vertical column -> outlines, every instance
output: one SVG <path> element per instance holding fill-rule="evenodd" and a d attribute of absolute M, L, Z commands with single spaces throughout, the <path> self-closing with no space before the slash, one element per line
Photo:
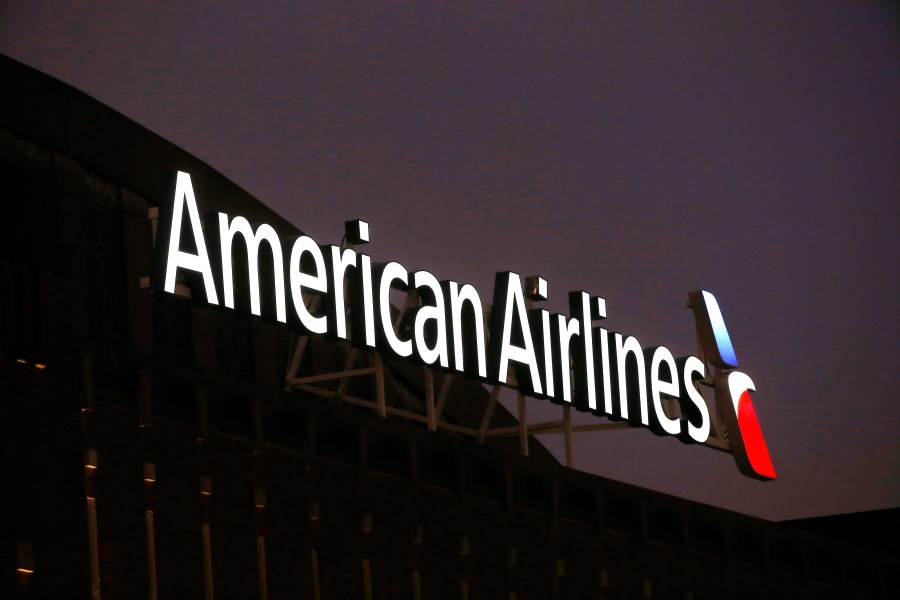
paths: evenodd
<path fill-rule="evenodd" d="M 253 445 L 255 454 L 263 450 L 264 444 L 263 421 L 263 412 L 261 399 L 258 394 L 252 397 L 250 401 L 251 405 L 253 424 Z"/>
<path fill-rule="evenodd" d="M 518 420 L 520 444 L 520 454 L 523 456 L 529 456 L 528 433 L 527 410 L 525 395 L 521 391 L 517 392 L 518 408 Z"/>
<path fill-rule="evenodd" d="M 413 592 L 414 596 L 414 600 L 422 600 L 421 589 L 420 573 L 418 570 L 414 570 L 412 574 Z"/>
<path fill-rule="evenodd" d="M 93 366 L 93 361 L 89 352 L 82 352 L 82 375 L 81 382 L 84 401 L 83 410 L 94 410 L 94 404 Z"/>
<path fill-rule="evenodd" d="M 156 565 L 155 540 L 154 510 L 145 510 L 145 516 L 147 535 L 148 573 L 149 580 L 150 600 L 158 600 L 157 570 Z"/>
<path fill-rule="evenodd" d="M 208 391 L 206 385 L 198 385 L 195 387 L 196 409 L 197 413 L 198 441 L 202 441 L 208 439 L 209 435 L 209 420 Z"/>
<path fill-rule="evenodd" d="M 98 536 L 96 510 L 96 502 L 94 497 L 87 497 L 88 534 L 89 544 L 91 591 L 92 600 L 100 600 L 100 582 L 99 569 Z"/>
<path fill-rule="evenodd" d="M 433 370 L 424 366 L 425 389 L 426 397 L 426 416 L 427 426 L 429 431 L 436 431 L 437 427 L 437 420 L 435 412 L 434 374 Z"/>
<path fill-rule="evenodd" d="M 313 587 L 313 600 L 321 600 L 320 588 L 319 569 L 317 549 L 313 548 L 310 552 L 311 571 Z"/>
<path fill-rule="evenodd" d="M 371 564 L 369 559 L 363 559 L 362 562 L 364 593 L 364 600 L 372 600 L 373 596 L 372 591 L 372 583 Z"/>
<path fill-rule="evenodd" d="M 379 417 L 386 417 L 385 379 L 383 360 L 379 352 L 372 353 L 375 369 L 376 393 L 377 413 Z"/>
<path fill-rule="evenodd" d="M 267 600 L 267 570 L 265 549 L 264 518 L 264 512 L 267 506 L 267 498 L 265 490 L 259 486 L 254 489 L 254 496 L 255 516 L 257 533 L 256 534 L 257 548 L 258 568 L 259 588 L 261 600 Z"/>
<path fill-rule="evenodd" d="M 202 524 L 202 542 L 204 570 L 204 586 L 205 600 L 214 600 L 213 585 L 212 558 L 211 551 L 211 542 L 210 525 L 207 521 Z"/>
<path fill-rule="evenodd" d="M 260 596 L 261 600 L 268 600 L 267 587 L 267 573 L 266 562 L 265 535 L 262 533 L 257 533 L 257 548 L 258 560 L 259 580 Z"/>
<path fill-rule="evenodd" d="M 140 419 L 141 427 L 147 427 L 152 426 L 152 389 L 151 380 L 148 372 L 142 368 L 139 372 L 139 397 Z"/>

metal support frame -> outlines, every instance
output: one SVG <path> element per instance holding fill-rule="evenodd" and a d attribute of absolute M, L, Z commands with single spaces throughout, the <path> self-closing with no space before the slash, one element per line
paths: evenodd
<path fill-rule="evenodd" d="M 723 412 L 714 397 L 714 402 L 706 402 L 710 415 L 710 435 L 704 445 L 728 453 L 733 453 L 728 438 L 724 423 Z M 720 367 L 713 366 L 707 359 L 699 329 L 696 329 L 697 356 L 702 357 L 707 373 L 706 378 L 697 382 L 703 388 L 714 390 L 715 386 L 715 381 L 720 375 Z M 691 308 L 690 301 L 686 307 Z"/>
<path fill-rule="evenodd" d="M 526 395 L 519 390 L 513 373 L 505 386 L 497 385 L 492 386 L 477 428 L 452 424 L 442 418 L 444 410 L 450 400 L 449 392 L 455 375 L 423 365 L 425 415 L 387 405 L 385 394 L 385 363 L 379 352 L 372 350 L 367 352 L 371 357 L 371 366 L 353 368 L 362 351 L 356 348 L 350 350 L 343 368 L 334 372 L 305 376 L 299 376 L 301 359 L 308 345 L 308 336 L 299 336 L 290 360 L 285 380 L 286 387 L 314 394 L 374 410 L 381 417 L 392 415 L 424 423 L 429 431 L 448 430 L 465 435 L 483 443 L 486 438 L 518 436 L 521 456 L 529 456 L 529 436 L 559 434 L 565 437 L 565 466 L 574 467 L 573 435 L 580 433 L 628 429 L 634 428 L 627 423 L 610 421 L 586 424 L 573 423 L 571 407 L 566 405 L 561 406 L 562 418 L 558 420 L 529 423 L 528 419 Z M 518 425 L 491 428 L 490 425 L 502 386 L 516 390 Z M 710 408 L 711 434 L 705 445 L 729 453 L 731 449 L 717 410 Z M 375 377 L 375 402 L 350 395 L 346 390 L 351 377 Z M 397 332 L 407 311 L 419 305 L 420 299 L 414 289 L 407 294 L 394 322 L 394 328 Z M 322 387 L 314 384 L 338 381 L 337 389 Z M 709 374 L 699 385 L 712 387 L 713 376 Z M 315 309 L 319 298 L 314 296 L 306 302 L 310 309 Z M 675 400 L 667 402 L 666 413 L 674 413 Z M 483 312 L 486 322 L 490 314 L 490 306 L 484 305 Z M 439 371 L 442 375 L 440 386 L 435 386 Z M 698 337 L 698 345 L 702 356 L 702 348 Z"/>

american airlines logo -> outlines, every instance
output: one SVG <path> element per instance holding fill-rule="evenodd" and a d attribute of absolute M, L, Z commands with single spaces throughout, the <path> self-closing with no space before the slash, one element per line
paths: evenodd
<path fill-rule="evenodd" d="M 605 299 L 580 290 L 568 293 L 569 315 L 554 313 L 531 304 L 549 299 L 548 282 L 540 277 L 523 278 L 510 271 L 496 273 L 492 305 L 486 306 L 472 284 L 439 279 L 428 271 L 411 272 L 399 262 L 377 263 L 354 247 L 369 242 L 370 232 L 366 221 L 348 221 L 347 246 L 320 245 L 306 235 L 282 239 L 270 224 L 251 225 L 244 217 L 211 212 L 202 222 L 190 174 L 176 173 L 160 206 L 150 286 L 157 292 L 174 293 L 177 281 L 186 283 L 195 302 L 239 310 L 288 325 L 303 335 L 322 335 L 349 342 L 360 349 L 466 375 L 492 385 L 515 387 L 523 394 L 674 437 L 687 444 L 707 443 L 714 421 L 700 386 L 714 386 L 718 413 L 725 426 L 731 447 L 742 473 L 761 479 L 774 479 L 775 474 L 749 394 L 755 388 L 749 377 L 741 372 L 715 296 L 706 291 L 690 293 L 705 361 L 693 355 L 677 357 L 664 346 L 644 346 L 633 336 L 603 327 L 608 313 Z M 391 290 L 409 293 L 415 305 L 395 321 Z"/>
<path fill-rule="evenodd" d="M 715 393 L 717 408 L 725 424 L 729 441 L 739 469 L 747 476 L 765 480 L 776 479 L 775 470 L 749 393 L 755 390 L 755 385 L 749 376 L 736 369 L 738 362 L 726 325 L 716 298 L 708 291 L 690 292 L 690 306 L 694 312 L 698 333 L 707 361 L 713 365 Z"/>

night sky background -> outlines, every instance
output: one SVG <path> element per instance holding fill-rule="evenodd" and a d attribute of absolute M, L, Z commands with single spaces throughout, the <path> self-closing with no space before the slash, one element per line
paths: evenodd
<path fill-rule="evenodd" d="M 0 6 L 0 52 L 75 86 L 209 163 L 321 243 L 339 243 L 345 219 L 362 218 L 370 222 L 372 242 L 365 250 L 377 261 L 397 260 L 407 267 L 474 284 L 489 303 L 496 271 L 541 275 L 550 282 L 548 309 L 565 313 L 567 291 L 581 289 L 607 298 L 607 328 L 636 336 L 645 347 L 664 344 L 677 355 L 697 352 L 687 292 L 703 288 L 717 294 L 741 367 L 758 385 L 753 399 L 780 479 L 766 483 L 744 478 L 728 455 L 637 429 L 578 435 L 575 466 L 603 476 L 775 520 L 900 506 L 900 405 L 897 391 L 900 162 L 900 64 L 897 8 L 887 3 L 820 1 L 764 2 L 395 2 L 386 7 L 369 2 L 266 2 L 263 9 L 243 2 L 65 3 L 12 1 Z M 533 399 L 528 410 L 533 418 L 559 418 L 559 408 Z M 542 437 L 560 457 L 562 437 Z"/>

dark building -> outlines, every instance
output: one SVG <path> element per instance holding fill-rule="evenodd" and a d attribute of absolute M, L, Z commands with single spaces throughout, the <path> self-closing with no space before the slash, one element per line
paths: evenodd
<path fill-rule="evenodd" d="M 31 598 L 553 598 L 876 598 L 888 596 L 898 567 L 897 511 L 778 524 L 707 506 L 565 468 L 532 439 L 515 435 L 519 423 L 479 383 L 388 359 L 319 337 L 300 338 L 288 328 L 237 312 L 200 306 L 183 295 L 151 293 L 147 284 L 162 177 L 175 169 L 191 172 L 200 206 L 271 224 L 282 237 L 298 233 L 295 228 L 204 163 L 74 89 L 2 56 L 0 63 L 0 163 L 4 193 L 0 223 L 0 439 L 0 596 Z"/>

